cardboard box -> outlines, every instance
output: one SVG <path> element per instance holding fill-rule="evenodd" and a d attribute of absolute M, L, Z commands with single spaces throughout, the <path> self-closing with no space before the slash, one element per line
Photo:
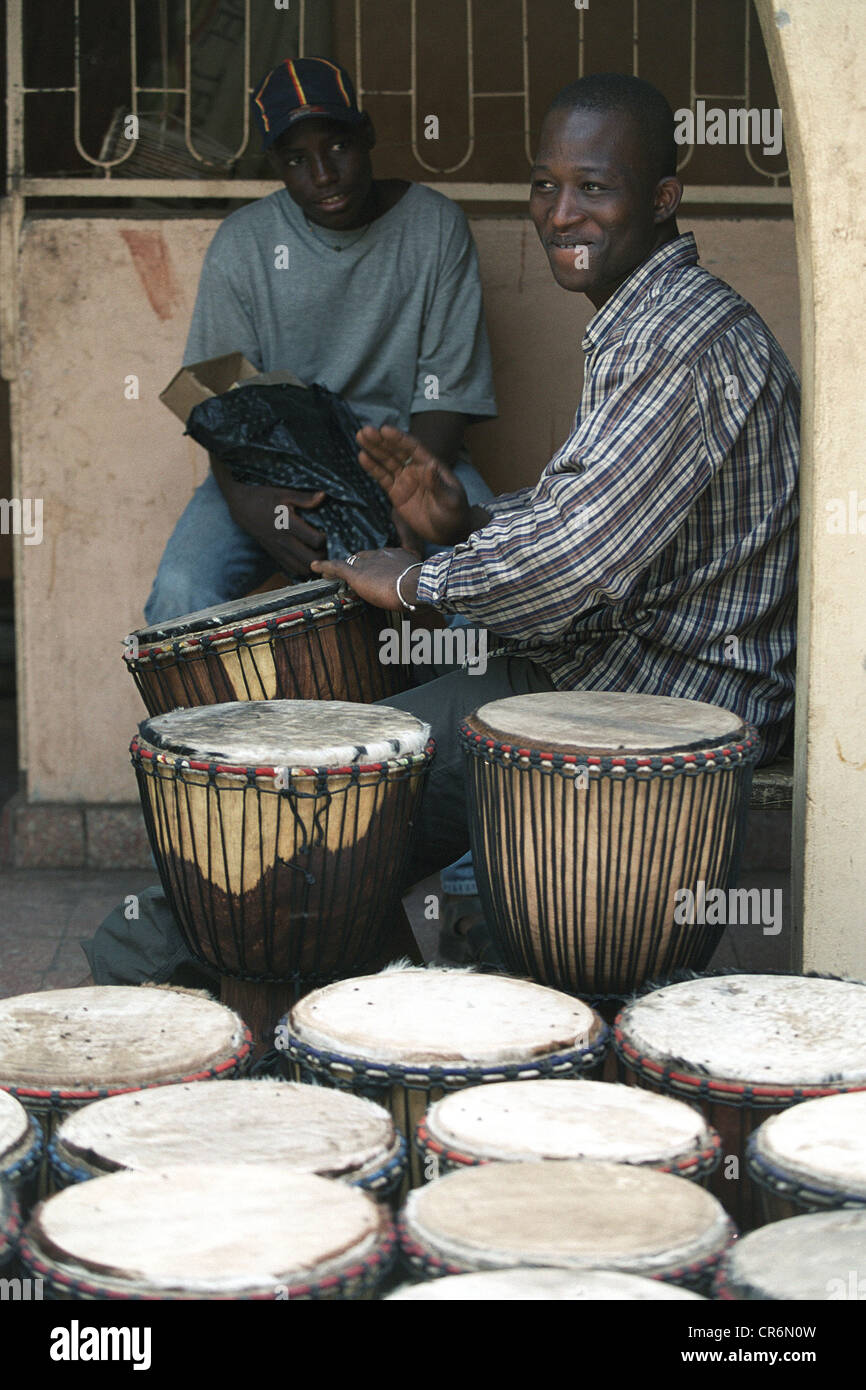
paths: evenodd
<path fill-rule="evenodd" d="M 243 385 L 258 384 L 283 384 L 306 385 L 289 371 L 275 371 L 262 373 L 239 351 L 182 367 L 158 397 L 185 426 L 191 410 L 202 401 Z"/>

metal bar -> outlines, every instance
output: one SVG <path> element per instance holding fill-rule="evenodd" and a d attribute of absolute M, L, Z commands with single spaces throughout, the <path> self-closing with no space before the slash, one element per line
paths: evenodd
<path fill-rule="evenodd" d="M 689 108 L 694 111 L 695 99 L 697 25 L 696 6 L 697 0 L 691 0 L 690 13 L 689 58 Z M 678 176 L 687 166 L 694 155 L 694 146 L 688 146 L 684 157 L 680 162 L 678 158 L 677 171 Z"/>
<path fill-rule="evenodd" d="M 744 22 L 745 26 L 744 79 L 745 93 L 743 99 L 747 108 L 751 107 L 750 63 L 751 53 L 750 30 L 750 6 L 751 0 L 744 0 L 745 6 Z M 779 178 L 790 176 L 790 160 L 785 171 L 777 175 L 762 169 L 752 155 L 750 145 L 744 145 L 745 157 L 750 167 L 762 176 L 772 178 L 775 183 Z M 782 131 L 784 139 L 784 126 Z"/>
<path fill-rule="evenodd" d="M 522 44 L 522 65 L 524 96 L 524 151 L 528 163 L 532 167 L 533 161 L 530 103 L 530 74 L 529 51 L 528 14 L 528 0 L 522 0 L 521 9 Z"/>
<path fill-rule="evenodd" d="M 193 180 L 129 178 L 120 179 L 75 177 L 71 178 L 27 178 L 20 181 L 18 191 L 25 197 L 107 198 L 120 199 L 150 197 L 170 200 L 178 198 L 250 200 L 268 195 L 281 187 L 280 183 L 265 180 L 199 179 Z M 714 204 L 773 205 L 786 206 L 792 203 L 792 189 L 772 186 L 694 185 L 686 186 L 683 203 Z M 424 180 L 426 186 L 457 201 L 502 202 L 523 202 L 528 200 L 528 182 L 514 183 L 437 182 Z"/>
<path fill-rule="evenodd" d="M 442 168 L 430 164 L 420 155 L 417 134 L 417 0 L 411 1 L 411 146 L 414 157 L 420 166 L 429 172 L 437 174 L 447 174 L 457 171 L 471 160 L 475 147 L 474 37 L 472 0 L 465 0 L 466 32 L 468 139 L 466 153 L 457 163 Z"/>
<path fill-rule="evenodd" d="M 6 135 L 7 157 L 7 191 L 11 194 L 24 171 L 23 159 L 24 145 L 23 29 L 22 0 L 7 0 L 7 130 Z"/>
<path fill-rule="evenodd" d="M 164 198 L 254 198 L 271 191 L 270 181 L 236 181 L 220 178 L 196 180 L 154 179 L 112 179 L 111 170 L 131 157 L 137 143 L 131 139 L 123 155 L 109 162 L 90 156 L 82 149 L 79 136 L 82 89 L 80 62 L 80 0 L 75 0 L 75 85 L 59 87 L 23 86 L 22 30 L 24 0 L 8 0 L 9 181 L 26 196 L 124 199 L 139 196 Z M 412 106 L 411 146 L 419 165 L 434 179 L 457 172 L 471 159 L 476 147 L 475 99 L 524 99 L 523 133 L 527 160 L 532 161 L 530 119 L 531 97 L 531 65 L 528 0 L 521 2 L 523 90 L 476 91 L 474 88 L 474 11 L 472 0 L 465 0 L 468 113 L 468 142 L 464 156 L 457 163 L 442 169 L 428 163 L 420 155 L 418 132 L 418 25 L 417 0 L 411 3 L 411 84 L 409 89 L 365 89 L 363 83 L 363 6 L 361 0 L 354 0 L 354 44 L 357 86 L 361 106 L 365 97 L 410 98 Z M 77 174 L 68 178 L 23 178 L 25 95 L 48 93 L 72 94 L 74 98 L 76 146 L 89 166 L 106 171 L 102 181 Z M 138 87 L 137 77 L 136 0 L 126 0 L 130 7 L 132 114 L 137 114 L 137 99 L 141 93 L 185 98 L 184 136 L 187 147 L 204 172 L 216 167 L 193 146 L 190 91 L 191 0 L 185 0 L 185 44 L 187 60 L 183 86 L 167 86 L 168 74 L 163 72 L 163 86 Z M 769 186 L 762 188 L 748 186 L 687 188 L 685 200 L 695 203 L 736 203 L 786 206 L 791 203 L 790 190 L 777 185 L 784 176 L 760 169 L 747 146 L 745 156 Z M 522 201 L 524 184 L 448 183 L 442 186 L 450 196 L 488 203 Z M 698 38 L 698 0 L 691 0 L 689 47 L 691 104 L 694 108 Z M 747 23 L 744 50 L 746 92 L 738 94 L 702 94 L 707 102 L 749 103 L 750 37 Z M 244 0 L 244 89 L 248 91 L 251 54 L 251 4 Z M 634 71 L 639 71 L 640 0 L 632 0 L 632 43 Z M 300 48 L 304 52 L 314 16 L 307 11 L 306 0 L 299 0 Z M 579 73 L 584 69 L 585 11 L 578 12 L 577 44 Z M 244 102 L 243 140 L 233 157 L 237 158 L 249 143 L 250 107 Z M 680 173 L 685 170 L 695 151 L 691 147 L 683 152 Z M 743 0 L 748 15 L 750 0 Z"/>
<path fill-rule="evenodd" d="M 361 0 L 355 0 L 354 44 L 355 50 L 355 79 L 358 104 L 361 110 L 364 106 L 363 98 L 364 94 L 362 71 L 361 17 Z M 413 29 L 412 52 L 414 56 L 414 27 Z"/>
<path fill-rule="evenodd" d="M 7 7 L 7 130 L 6 134 L 7 160 L 6 196 L 0 211 L 0 328 L 0 371 L 5 379 L 11 382 L 17 377 L 19 343 L 18 324 L 19 285 L 17 272 L 19 236 L 24 213 L 24 197 L 19 188 L 24 170 L 23 29 L 22 0 L 9 0 Z"/>
<path fill-rule="evenodd" d="M 81 139 L 80 20 L 80 0 L 75 0 L 74 15 L 74 69 L 75 83 L 73 89 L 73 137 L 76 150 L 82 159 L 92 166 L 109 170 L 126 162 L 132 155 L 138 143 L 137 137 L 128 139 L 128 149 L 115 160 L 104 160 L 90 156 L 84 148 Z M 135 0 L 128 0 L 130 16 L 130 33 L 131 53 L 130 76 L 130 112 L 137 120 L 136 55 L 137 41 Z"/>
<path fill-rule="evenodd" d="M 185 0 L 185 69 L 186 81 L 184 111 L 184 131 L 185 143 L 190 154 L 204 167 L 217 167 L 216 161 L 208 159 L 197 151 L 193 144 L 191 123 L 192 111 L 192 73 L 191 50 L 192 19 L 191 10 L 192 0 Z M 240 157 L 246 148 L 249 138 L 250 104 L 248 97 L 250 90 L 250 52 L 251 48 L 250 25 L 250 0 L 245 0 L 244 11 L 244 66 L 242 90 L 244 94 L 243 109 L 243 131 L 240 143 L 230 157 L 235 160 Z"/>
<path fill-rule="evenodd" d="M 0 204 L 0 371 L 9 384 L 11 474 L 12 496 L 22 496 L 20 420 L 20 384 L 18 378 L 20 285 L 18 269 L 20 231 L 24 214 L 24 197 L 19 187 L 24 168 L 23 29 L 22 0 L 7 0 L 6 14 L 7 138 L 7 195 Z M 27 758 L 28 660 L 24 637 L 23 587 L 20 582 L 23 538 L 19 536 L 13 539 L 15 661 L 16 665 L 18 768 L 26 772 Z"/>

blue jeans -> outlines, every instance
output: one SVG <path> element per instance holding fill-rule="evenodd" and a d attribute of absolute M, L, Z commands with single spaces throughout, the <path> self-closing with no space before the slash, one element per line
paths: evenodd
<path fill-rule="evenodd" d="M 243 597 L 275 572 L 275 561 L 232 518 L 226 501 L 213 474 L 209 473 L 184 510 L 167 544 L 144 613 L 149 626 L 217 604 Z M 459 462 L 454 469 L 465 488 L 471 505 L 481 505 L 494 495 L 476 470 L 469 463 Z M 448 548 L 430 546 L 427 553 Z"/>

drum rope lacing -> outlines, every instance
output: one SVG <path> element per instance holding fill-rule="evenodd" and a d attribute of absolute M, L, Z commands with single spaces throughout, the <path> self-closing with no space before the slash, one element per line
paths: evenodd
<path fill-rule="evenodd" d="M 93 1087 L 81 1086 L 73 1089 L 47 1088 L 4 1081 L 1 1088 L 26 1105 L 28 1109 L 55 1113 L 64 1111 L 73 1103 L 86 1104 L 121 1094 L 131 1093 L 159 1086 L 220 1079 L 243 1071 L 247 1066 L 252 1049 L 252 1036 L 249 1029 L 244 1025 L 242 1039 L 231 1054 L 207 1067 L 203 1067 L 193 1073 L 182 1073 L 144 1082 L 121 1082 Z"/>
<path fill-rule="evenodd" d="M 722 1264 L 716 1272 L 712 1284 L 711 1295 L 714 1300 L 727 1301 L 776 1301 L 775 1296 L 760 1288 L 747 1282 L 731 1282 L 726 1267 Z"/>
<path fill-rule="evenodd" d="M 411 1089 L 428 1090 L 439 1088 L 453 1090 L 466 1086 L 509 1080 L 527 1080 L 579 1075 L 597 1066 L 605 1056 L 609 1041 L 609 1027 L 603 1023 L 597 1034 L 583 1046 L 520 1062 L 464 1066 L 433 1064 L 427 1065 L 375 1062 L 344 1054 L 324 1051 L 304 1042 L 289 1032 L 288 1015 L 281 1023 L 285 1038 L 284 1052 L 291 1061 L 316 1076 L 324 1074 L 339 1088 L 356 1090 L 361 1085 L 377 1092 L 398 1083 Z"/>

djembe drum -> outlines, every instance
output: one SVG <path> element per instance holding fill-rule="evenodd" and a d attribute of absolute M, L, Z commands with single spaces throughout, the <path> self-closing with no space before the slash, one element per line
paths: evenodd
<path fill-rule="evenodd" d="M 393 1261 L 393 1229 L 385 1207 L 355 1187 L 271 1163 L 187 1164 L 137 1172 L 123 1171 L 69 1187 L 37 1206 L 20 1241 L 20 1257 L 28 1270 L 43 1278 L 53 1297 L 100 1299 L 339 1299 L 364 1297 L 374 1292 Z"/>
<path fill-rule="evenodd" d="M 799 1103 L 767 1120 L 749 1136 L 747 1147 L 748 1174 L 758 1189 L 759 1203 L 766 1221 L 785 1219 L 805 1213 L 842 1207 L 866 1209 L 866 1091 L 857 1091 Z"/>
<path fill-rule="evenodd" d="M 451 1169 L 495 1161 L 591 1159 L 646 1166 L 698 1181 L 719 1166 L 721 1141 L 696 1110 L 675 1100 L 611 1082 L 538 1080 L 502 1083 L 494 1087 L 471 1087 L 436 1101 L 418 1126 L 417 1143 L 425 1172 L 431 1168 L 436 1176 Z"/>
<path fill-rule="evenodd" d="M 50 1138 L 59 1122 L 71 1111 L 120 1092 L 141 1092 L 153 1086 L 234 1077 L 248 1065 L 251 1048 L 249 1033 L 240 1018 L 226 1007 L 193 991 L 145 985 L 141 986 L 97 986 L 39 992 L 0 1000 L 0 1089 L 17 1098 Z"/>
<path fill-rule="evenodd" d="M 180 710 L 145 721 L 131 747 L 148 833 L 166 896 L 190 952 L 222 975 L 222 997 L 250 1023 L 255 1041 L 261 1042 L 298 993 L 331 980 L 378 967 L 394 955 L 393 938 L 399 921 L 415 814 L 433 751 L 428 725 L 391 707 L 315 701 L 271 701 L 227 704 Z"/>
<path fill-rule="evenodd" d="M 521 1265 L 557 1266 L 579 1271 L 600 1267 L 660 1279 L 705 1292 L 722 1254 L 736 1233 L 719 1202 L 698 1184 L 661 1172 L 616 1163 L 568 1160 L 560 1162 L 490 1163 L 453 1172 L 411 1192 L 398 1222 L 403 1259 L 414 1272 L 430 1277 Z"/>
<path fill-rule="evenodd" d="M 866 1212 L 838 1211 L 799 1216 L 766 1225 L 740 1239 L 726 1255 L 716 1274 L 714 1295 L 721 1300 L 826 1301 L 848 1300 L 863 1301 L 866 1294 Z"/>
<path fill-rule="evenodd" d="M 406 1145 L 387 1110 L 366 1099 L 335 1090 L 289 1082 L 240 1079 L 229 1087 L 213 1082 L 168 1086 L 147 1092 L 116 1096 L 93 1104 L 67 1117 L 52 1139 L 50 1158 L 57 1188 L 123 1169 L 139 1171 L 184 1163 L 213 1163 L 278 1161 L 287 1168 L 349 1182 L 377 1196 L 387 1197 L 400 1186 L 406 1166 Z"/>
<path fill-rule="evenodd" d="M 467 762 L 470 832 L 476 876 L 487 923 L 509 969 L 554 986 L 592 996 L 623 996 L 649 978 L 665 978 L 677 967 L 702 968 L 708 961 L 724 928 L 689 920 L 686 894 L 728 886 L 736 867 L 759 737 L 735 715 L 715 706 L 674 698 L 600 692 L 555 692 L 512 697 L 485 705 L 461 724 L 460 735 Z"/>
<path fill-rule="evenodd" d="M 599 1016 L 581 1001 L 530 982 L 468 971 L 430 968 L 389 968 L 378 974 L 341 981 L 307 995 L 296 1004 L 278 1030 L 279 1044 L 305 1076 L 379 1100 L 394 1116 L 397 1127 L 409 1138 L 431 1102 L 448 1092 L 474 1086 L 544 1077 L 577 1077 L 600 1067 L 610 1032 Z M 415 1153 L 411 1162 L 412 1182 L 421 1182 L 422 1168 Z"/>
<path fill-rule="evenodd" d="M 632 1078 L 644 1087 L 693 1101 L 722 1137 L 724 1159 L 709 1184 L 742 1229 L 749 1229 L 763 1220 L 759 1203 L 746 1166 L 747 1137 L 765 1120 L 800 1101 L 866 1088 L 866 984 L 816 977 L 730 974 L 691 979 L 653 990 L 624 1008 L 615 1023 L 616 1053 Z"/>
<path fill-rule="evenodd" d="M 385 1297 L 384 1301 L 482 1301 L 491 1302 L 514 1301 L 705 1301 L 704 1296 L 677 1285 L 611 1270 L 589 1270 L 580 1273 L 562 1269 L 519 1267 L 511 1269 L 447 1276 L 401 1287 Z"/>
<path fill-rule="evenodd" d="M 39 1173 L 44 1144 L 42 1130 L 35 1118 L 29 1114 L 17 1099 L 6 1091 L 0 1090 L 0 1190 L 4 1185 L 14 1193 L 25 1210 L 35 1195 L 36 1180 Z"/>
<path fill-rule="evenodd" d="M 137 631 L 126 640 L 124 658 L 151 716 L 179 708 L 246 700 L 309 699 L 372 703 L 406 689 L 411 682 L 406 667 L 379 661 L 379 633 L 387 616 L 363 602 L 337 581 L 315 580 L 218 605 Z"/>

